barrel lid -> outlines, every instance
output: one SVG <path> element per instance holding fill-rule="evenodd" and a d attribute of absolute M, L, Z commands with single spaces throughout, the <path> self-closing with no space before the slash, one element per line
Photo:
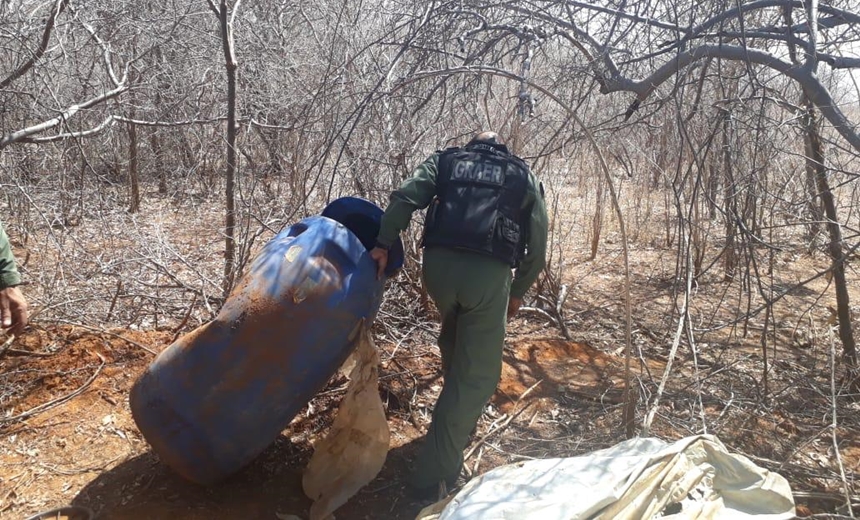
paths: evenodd
<path fill-rule="evenodd" d="M 336 199 L 328 204 L 323 210 L 321 215 L 341 223 L 357 237 L 368 251 L 374 247 L 379 230 L 383 211 L 379 206 L 363 198 L 347 196 Z M 403 266 L 404 258 L 404 253 L 401 241 L 399 237 L 389 249 L 388 263 L 386 269 L 386 275 L 390 276 Z"/>

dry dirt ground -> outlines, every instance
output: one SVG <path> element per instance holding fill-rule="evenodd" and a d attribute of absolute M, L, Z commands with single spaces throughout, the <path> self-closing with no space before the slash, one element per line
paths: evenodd
<path fill-rule="evenodd" d="M 258 459 L 226 482 L 209 488 L 188 484 L 157 460 L 135 427 L 126 399 L 131 385 L 152 358 L 140 345 L 159 350 L 170 344 L 169 332 L 93 331 L 70 327 L 35 328 L 2 360 L 3 386 L 8 393 L 5 410 L 13 415 L 1 420 L 0 460 L 4 469 L 2 484 L 2 518 L 18 518 L 66 503 L 82 504 L 99 512 L 99 518 L 200 518 L 277 518 L 276 514 L 306 514 L 309 503 L 300 488 L 301 471 L 312 453 L 311 441 L 324 432 L 343 393 L 343 382 L 336 378 Z M 581 426 L 574 416 L 575 410 L 564 406 L 568 396 L 587 409 L 612 407 L 617 398 L 606 395 L 620 380 L 618 360 L 587 345 L 529 334 L 529 339 L 516 338 L 508 346 L 502 384 L 488 411 L 487 421 L 515 416 L 522 429 L 534 436 L 533 444 L 554 442 L 578 428 L 600 428 L 595 425 Z M 394 358 L 383 354 L 381 390 L 388 412 L 393 441 L 388 460 L 380 476 L 338 513 L 337 518 L 412 518 L 421 507 L 406 497 L 401 483 L 440 386 L 435 351 L 428 346 Z M 506 460 L 504 448 L 496 446 L 491 435 L 482 445 L 490 448 L 476 450 L 469 461 L 470 471 L 483 471 Z M 13 416 L 33 410 L 38 413 L 18 421 Z M 84 387 L 81 392 L 64 402 L 57 401 Z M 518 398 L 539 380 L 525 400 Z M 394 345 L 382 345 L 383 352 L 390 353 Z M 414 400 L 407 392 L 417 390 L 420 395 Z M 487 432 L 485 423 L 478 436 Z"/>
<path fill-rule="evenodd" d="M 101 519 L 276 519 L 289 515 L 307 516 L 309 503 L 300 489 L 301 472 L 310 458 L 314 441 L 324 435 L 345 389 L 345 381 L 336 377 L 255 461 L 222 484 L 205 488 L 185 482 L 157 460 L 135 427 L 128 406 L 128 390 L 154 355 L 174 341 L 174 329 L 101 329 L 97 322 L 75 327 L 36 319 L 29 331 L 0 356 L 0 519 L 16 519 L 69 503 L 91 507 Z M 695 345 L 684 335 L 675 357 L 670 352 L 678 322 L 674 252 L 668 249 L 635 247 L 631 255 L 633 326 L 633 386 L 639 397 L 635 415 L 638 434 L 670 358 L 673 366 L 649 434 L 669 440 L 704 432 L 715 434 L 731 449 L 786 477 L 795 491 L 799 515 L 836 511 L 855 490 L 860 471 L 859 405 L 847 395 L 840 363 L 831 371 L 833 337 L 831 316 L 832 288 L 824 277 L 784 295 L 766 324 L 764 312 L 744 321 L 725 309 L 760 306 L 758 293 L 723 283 L 717 273 L 700 277 L 689 310 Z M 577 455 L 613 445 L 626 437 L 622 424 L 624 365 L 623 279 L 617 239 L 609 236 L 596 261 L 586 261 L 584 252 L 573 248 L 553 265 L 563 263 L 568 294 L 563 313 L 570 340 L 544 311 L 524 311 L 510 326 L 501 383 L 478 428 L 467 463 L 468 473 L 480 473 L 505 463 L 527 459 Z M 335 514 L 338 519 L 413 519 L 422 506 L 406 497 L 403 482 L 441 386 L 434 322 L 405 323 L 383 314 L 377 324 L 376 341 L 381 350 L 380 391 L 392 433 L 391 451 L 379 476 Z M 775 260 L 773 275 L 766 279 L 767 290 L 778 293 L 827 265 L 822 259 L 788 252 Z M 850 288 L 854 303 L 860 298 L 856 284 Z"/>

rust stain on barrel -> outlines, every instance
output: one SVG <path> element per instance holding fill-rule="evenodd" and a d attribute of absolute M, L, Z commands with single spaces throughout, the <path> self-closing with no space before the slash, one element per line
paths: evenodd
<path fill-rule="evenodd" d="M 213 394 L 220 392 L 241 392 L 260 380 L 260 376 L 265 369 L 284 364 L 294 353 L 289 343 L 290 339 L 301 327 L 319 320 L 323 311 L 328 318 L 318 326 L 325 327 L 320 343 L 324 344 L 332 340 L 331 334 L 345 334 L 350 331 L 334 325 L 355 318 L 350 314 L 325 307 L 327 300 L 334 294 L 343 289 L 342 275 L 335 265 L 324 257 L 316 256 L 306 259 L 294 278 L 313 282 L 299 285 L 303 292 L 297 296 L 295 287 L 280 292 L 280 298 L 273 298 L 267 293 L 265 286 L 243 279 L 243 295 L 247 300 L 243 313 L 243 322 L 231 328 L 230 346 L 221 354 L 236 359 L 240 366 L 234 366 L 212 390 Z M 282 393 L 286 386 L 294 386 L 296 382 L 278 378 L 267 382 L 263 390 L 264 395 L 274 397 Z M 220 410 L 217 402 L 206 402 L 200 413 L 201 417 L 216 417 Z"/>

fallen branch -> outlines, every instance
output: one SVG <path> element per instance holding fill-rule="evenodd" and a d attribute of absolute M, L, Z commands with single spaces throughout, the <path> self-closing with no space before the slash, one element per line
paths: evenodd
<path fill-rule="evenodd" d="M 56 353 L 44 352 L 36 352 L 27 350 L 11 348 L 8 348 L 4 351 L 10 354 L 35 356 L 42 357 L 51 357 L 57 354 Z"/>
<path fill-rule="evenodd" d="M 10 334 L 8 338 L 6 340 L 1 346 L 0 344 L 0 356 L 1 356 L 8 350 L 15 339 L 16 338 L 14 334 Z"/>
<path fill-rule="evenodd" d="M 175 342 L 178 338 L 182 329 L 186 326 L 189 320 L 191 314 L 197 301 L 198 296 L 196 292 L 193 295 L 193 299 L 183 319 L 179 325 L 174 328 L 173 332 L 172 343 Z"/>
<path fill-rule="evenodd" d="M 521 313 L 522 312 L 530 312 L 538 314 L 546 318 L 552 322 L 557 324 L 560 328 L 564 326 L 557 320 L 557 318 L 548 312 L 540 308 L 531 306 L 524 306 L 519 309 Z"/>
<path fill-rule="evenodd" d="M 61 319 L 57 319 L 56 321 L 65 324 L 83 328 L 92 331 L 110 335 L 122 340 L 143 350 L 153 355 L 157 355 L 158 353 L 142 344 L 116 333 L 103 329 Z"/>
<path fill-rule="evenodd" d="M 9 500 L 12 495 L 18 496 L 17 490 L 23 486 L 31 484 L 36 479 L 31 472 L 27 477 L 22 479 L 5 494 L 0 500 L 0 512 L 3 512 L 12 507 L 14 500 Z M 16 480 L 25 475 L 25 472 L 7 480 L 10 481 Z"/>
<path fill-rule="evenodd" d="M 660 400 L 663 394 L 670 375 L 673 363 L 677 354 L 685 324 L 692 286 L 693 270 L 688 267 L 687 271 L 686 290 L 684 294 L 684 299 L 681 311 L 679 313 L 679 321 L 662 377 L 657 390 L 650 407 L 645 414 L 646 416 L 642 427 L 643 435 L 649 435 L 653 420 L 660 404 Z"/>
<path fill-rule="evenodd" d="M 115 457 L 100 464 L 71 470 L 62 469 L 56 465 L 52 465 L 42 462 L 36 463 L 41 467 L 49 471 L 58 475 L 71 476 L 94 472 L 102 472 L 108 469 L 115 462 L 128 456 L 128 453 L 123 453 Z"/>
<path fill-rule="evenodd" d="M 854 503 L 860 502 L 860 496 L 847 496 L 839 492 L 830 492 L 832 493 L 825 492 L 803 491 L 793 491 L 792 496 L 797 500 L 817 500 L 831 502 L 840 504 L 840 505 L 845 503 L 846 498 L 848 498 Z"/>
<path fill-rule="evenodd" d="M 564 321 L 563 307 L 568 295 L 568 287 L 566 284 L 562 284 L 558 297 L 555 311 L 558 318 L 558 323 L 562 333 L 566 340 L 571 340 L 571 338 Z"/>
<path fill-rule="evenodd" d="M 767 469 L 778 472 L 791 480 L 791 476 L 798 480 L 801 478 L 837 481 L 841 482 L 842 478 L 839 473 L 829 468 L 827 472 L 813 471 L 809 466 L 794 462 L 786 461 L 778 461 L 739 451 L 739 453 L 759 465 Z M 860 473 L 850 472 L 846 472 L 845 477 L 851 481 L 860 481 Z"/>
<path fill-rule="evenodd" d="M 66 402 L 79 395 L 91 385 L 101 372 L 106 363 L 105 358 L 97 352 L 95 353 L 101 361 L 100 365 L 93 375 L 80 387 L 67 395 L 61 397 L 47 402 L 15 416 L 0 418 L 0 424 L 6 423 L 28 418 L 48 410 Z"/>
<path fill-rule="evenodd" d="M 543 380 L 539 380 L 526 390 L 523 393 L 517 400 L 514 406 L 514 410 L 507 419 L 506 419 L 498 426 L 484 434 L 469 450 L 464 457 L 464 462 L 470 458 L 475 452 L 481 446 L 492 436 L 505 429 L 517 417 L 528 408 L 529 404 L 518 410 L 517 409 L 522 400 L 530 394 Z"/>

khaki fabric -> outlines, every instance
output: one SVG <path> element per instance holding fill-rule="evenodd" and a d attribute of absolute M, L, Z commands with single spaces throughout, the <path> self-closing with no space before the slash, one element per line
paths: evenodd
<path fill-rule="evenodd" d="M 379 355 L 373 342 L 369 328 L 362 324 L 358 333 L 357 346 L 341 370 L 350 376 L 347 392 L 339 407 L 337 415 L 327 436 L 315 445 L 315 451 L 304 473 L 302 483 L 305 494 L 314 501 L 310 509 L 310 520 L 320 520 L 331 518 L 334 511 L 345 503 L 359 490 L 375 478 L 384 464 L 389 446 L 390 433 L 378 389 L 378 373 Z"/>

